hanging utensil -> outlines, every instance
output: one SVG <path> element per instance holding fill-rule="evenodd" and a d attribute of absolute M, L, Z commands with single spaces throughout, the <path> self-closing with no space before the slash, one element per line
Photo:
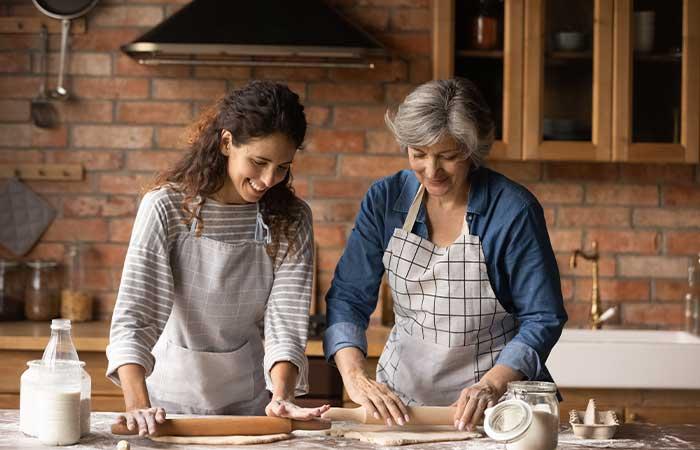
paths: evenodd
<path fill-rule="evenodd" d="M 62 21 L 61 51 L 60 56 L 59 71 L 57 87 L 49 93 L 50 97 L 57 100 L 68 100 L 69 94 L 63 83 L 70 26 L 70 20 L 84 15 L 88 12 L 97 4 L 98 0 L 33 0 L 34 5 L 43 13 L 48 16 Z"/>
<path fill-rule="evenodd" d="M 53 104 L 48 100 L 46 92 L 47 68 L 47 63 L 48 31 L 46 27 L 42 25 L 40 33 L 40 48 L 39 69 L 41 80 L 39 90 L 36 96 L 31 100 L 30 110 L 33 123 L 38 127 L 43 128 L 51 128 L 55 127 L 58 120 L 58 114 Z"/>

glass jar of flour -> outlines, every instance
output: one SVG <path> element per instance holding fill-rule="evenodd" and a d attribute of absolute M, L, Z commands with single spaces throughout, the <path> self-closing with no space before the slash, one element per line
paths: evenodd
<path fill-rule="evenodd" d="M 484 429 L 489 436 L 497 441 L 504 442 L 507 450 L 553 450 L 557 448 L 559 425 L 559 407 L 555 383 L 545 382 L 522 381 L 509 383 L 505 400 L 485 412 Z"/>

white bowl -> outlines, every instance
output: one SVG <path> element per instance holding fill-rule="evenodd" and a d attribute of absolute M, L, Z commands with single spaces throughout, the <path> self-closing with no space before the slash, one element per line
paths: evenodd
<path fill-rule="evenodd" d="M 584 34 L 581 32 L 559 32 L 554 35 L 556 48 L 563 51 L 572 51 L 581 50 L 584 46 Z"/>

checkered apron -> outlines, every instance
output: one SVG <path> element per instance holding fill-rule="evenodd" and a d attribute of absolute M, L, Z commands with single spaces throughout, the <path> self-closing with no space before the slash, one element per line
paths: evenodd
<path fill-rule="evenodd" d="M 482 247 L 479 237 L 470 235 L 466 220 L 458 238 L 447 247 L 440 247 L 411 232 L 423 198 L 424 186 L 420 186 L 402 228 L 396 228 L 384 253 L 383 260 L 394 299 L 395 323 L 378 363 L 377 380 L 388 385 L 406 405 L 449 405 L 458 399 L 461 390 L 479 381 L 484 374 L 492 368 L 500 351 L 515 334 L 516 328 L 514 316 L 505 311 L 496 297 L 489 280 Z"/>
<path fill-rule="evenodd" d="M 175 289 L 173 308 L 164 330 L 152 352 L 156 361 L 153 373 L 146 381 L 153 406 L 163 407 L 170 413 L 244 415 L 263 415 L 270 396 L 265 389 L 263 369 L 264 350 L 261 327 L 274 276 L 272 259 L 266 254 L 265 245 L 270 241 L 270 233 L 258 209 L 254 240 L 226 243 L 196 235 L 196 218 L 192 224 L 190 231 L 175 242 L 170 254 Z"/>

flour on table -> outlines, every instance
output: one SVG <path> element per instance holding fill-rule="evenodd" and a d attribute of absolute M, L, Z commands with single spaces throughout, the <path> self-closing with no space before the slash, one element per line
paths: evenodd
<path fill-rule="evenodd" d="M 291 439 L 294 435 L 287 433 L 279 433 L 281 434 L 259 435 L 242 435 L 220 436 L 148 436 L 153 441 L 177 444 L 192 444 L 215 445 L 250 445 L 276 442 Z"/>
<path fill-rule="evenodd" d="M 359 440 L 365 442 L 386 446 L 436 442 L 455 441 L 460 441 L 482 437 L 481 433 L 477 432 L 459 431 L 450 426 L 430 426 L 408 425 L 401 427 L 388 427 L 380 425 L 374 425 L 348 424 L 346 425 L 334 425 L 329 434 L 333 436 Z"/>

